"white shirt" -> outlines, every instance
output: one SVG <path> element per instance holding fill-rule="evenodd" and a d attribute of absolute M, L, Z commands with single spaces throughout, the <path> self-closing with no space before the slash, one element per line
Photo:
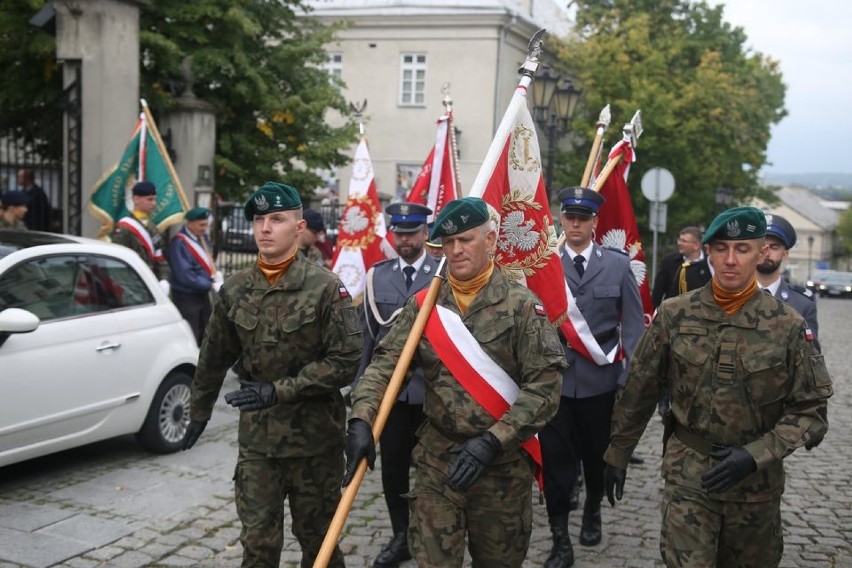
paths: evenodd
<path fill-rule="evenodd" d="M 566 245 L 565 248 L 568 254 L 572 261 L 578 254 L 582 254 L 584 259 L 583 264 L 584 271 L 588 266 L 589 260 L 591 256 L 593 249 L 594 243 L 590 241 L 589 245 L 580 253 L 576 253 L 570 246 Z"/>

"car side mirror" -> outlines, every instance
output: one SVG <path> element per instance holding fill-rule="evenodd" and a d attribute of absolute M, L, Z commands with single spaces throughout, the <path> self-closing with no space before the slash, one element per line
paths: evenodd
<path fill-rule="evenodd" d="M 34 314 L 28 311 L 17 308 L 8 308 L 0 312 L 0 345 L 1 347 L 12 333 L 28 333 L 36 330 L 40 323 L 39 318 Z"/>

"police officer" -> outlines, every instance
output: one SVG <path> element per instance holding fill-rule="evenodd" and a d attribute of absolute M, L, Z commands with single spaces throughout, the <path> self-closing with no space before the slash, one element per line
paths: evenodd
<path fill-rule="evenodd" d="M 364 301 L 360 311 L 362 328 L 364 333 L 364 349 L 358 374 L 360 378 L 369 363 L 376 346 L 387 334 L 403 307 L 408 297 L 428 286 L 438 266 L 438 261 L 426 253 L 424 245 L 428 237 L 426 222 L 431 209 L 415 203 L 394 203 L 384 209 L 390 217 L 390 229 L 394 234 L 394 247 L 400 257 L 375 264 L 367 273 Z M 409 472 L 411 464 L 411 453 L 416 442 L 415 432 L 423 420 L 423 399 L 424 395 L 423 370 L 412 365 L 413 376 L 394 404 L 380 438 L 382 486 L 393 531 L 392 539 L 375 560 L 374 567 L 379 568 L 397 567 L 401 561 L 411 558 L 407 543 L 408 515 L 408 503 L 404 496 L 409 490 Z"/>
<path fill-rule="evenodd" d="M 665 445 L 662 467 L 665 482 L 660 549 L 666 566 L 718 566 L 771 567 L 779 565 L 783 547 L 780 505 L 785 479 L 783 460 L 797 448 L 819 439 L 827 432 L 826 401 L 833 391 L 823 358 L 816 349 L 803 318 L 788 305 L 758 290 L 755 273 L 765 254 L 766 221 L 763 212 L 751 207 L 737 207 L 720 213 L 703 236 L 715 276 L 705 287 L 663 302 L 636 350 L 626 385 L 616 401 L 610 445 L 606 453 L 605 483 L 610 504 L 622 497 L 629 454 L 637 444 L 663 388 L 671 388 L 674 432 Z"/>
<path fill-rule="evenodd" d="M 167 295 L 170 290 L 170 267 L 161 250 L 165 239 L 150 216 L 156 206 L 156 187 L 149 180 L 135 183 L 132 189 L 132 198 L 133 208 L 130 214 L 120 219 L 115 225 L 111 238 L 112 242 L 132 249 L 142 258 L 160 281 L 160 286 Z"/>
<path fill-rule="evenodd" d="M 571 508 L 571 493 L 577 478 L 577 461 L 582 460 L 586 491 L 579 543 L 585 546 L 596 546 L 602 539 L 600 507 L 603 496 L 603 455 L 609 440 L 610 422 L 616 389 L 626 373 L 625 366 L 644 328 L 644 315 L 638 287 L 627 256 L 620 250 L 597 246 L 592 239 L 598 220 L 597 214 L 606 199 L 597 192 L 586 188 L 572 187 L 560 190 L 559 197 L 562 204 L 561 221 L 565 236 L 565 246 L 562 255 L 563 272 L 579 314 L 573 323 L 576 329 L 587 329 L 586 344 L 568 344 L 565 351 L 569 366 L 564 370 L 559 410 L 540 433 L 544 462 L 544 490 L 553 546 L 545 567 L 550 568 L 568 567 L 574 563 L 574 552 L 568 532 L 568 515 Z M 589 359 L 583 352 L 590 354 L 596 349 L 601 353 L 597 360 Z"/>
<path fill-rule="evenodd" d="M 184 225 L 171 241 L 168 248 L 168 260 L 171 271 L 171 295 L 173 302 L 190 326 L 200 347 L 205 328 L 211 313 L 210 291 L 218 291 L 223 282 L 223 274 L 217 270 L 210 252 L 211 247 L 207 233 L 209 222 L 210 210 L 203 207 L 196 207 L 186 212 Z"/>
<path fill-rule="evenodd" d="M 256 265 L 237 272 L 224 283 L 208 324 L 192 387 L 190 421 L 184 449 L 191 448 L 204 430 L 228 369 L 233 366 L 243 388 L 225 395 L 226 402 L 241 410 L 238 439 L 239 451 L 234 479 L 236 508 L 242 524 L 243 566 L 278 567 L 283 543 L 283 501 L 289 498 L 292 529 L 302 549 L 302 566 L 312 566 L 339 501 L 343 462 L 345 407 L 339 390 L 353 380 L 362 345 L 358 316 L 345 287 L 334 274 L 309 262 L 298 252 L 297 237 L 305 228 L 299 195 L 293 187 L 269 181 L 254 192 L 245 205 L 245 218 L 251 222 L 259 253 Z M 330 566 L 345 566 L 339 549 L 334 550 Z"/>
<path fill-rule="evenodd" d="M 815 346 L 819 349 L 818 337 L 817 307 L 813 292 L 807 288 L 790 285 L 785 278 L 781 277 L 782 266 L 789 254 L 789 250 L 796 244 L 797 238 L 795 230 L 787 220 L 779 215 L 766 215 L 766 257 L 757 267 L 758 286 L 794 308 L 804 318 L 813 334 Z"/>
<path fill-rule="evenodd" d="M 2 202 L 3 208 L 0 212 L 0 229 L 11 229 L 21 231 L 27 231 L 27 226 L 23 220 L 27 210 L 27 205 L 28 197 L 24 192 L 11 190 L 3 193 L 0 202 Z"/>
<path fill-rule="evenodd" d="M 526 450 L 538 445 L 534 436 L 555 411 L 561 382 L 560 371 L 565 363 L 558 337 L 536 295 L 502 275 L 489 256 L 497 237 L 484 200 L 470 197 L 448 202 L 438 216 L 431 237 L 441 236 L 449 268 L 448 282 L 441 287 L 426 331 L 417 345 L 414 358 L 425 374 L 424 425 L 418 430 L 418 443 L 414 450 L 415 485 L 410 495 L 411 511 L 409 546 L 419 566 L 462 566 L 466 538 L 474 566 L 521 567 L 531 534 L 533 462 Z M 375 350 L 372 360 L 352 393 L 353 408 L 346 441 L 347 472 L 343 483 L 348 483 L 361 457 L 376 457 L 370 426 L 419 308 L 424 291 L 409 299 L 390 331 Z"/>

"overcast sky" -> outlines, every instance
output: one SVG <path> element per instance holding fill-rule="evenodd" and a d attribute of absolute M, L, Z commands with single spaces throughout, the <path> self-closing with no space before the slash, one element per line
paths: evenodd
<path fill-rule="evenodd" d="M 848 141 L 843 139 L 852 127 L 852 2 L 844 0 L 710 0 L 709 4 L 725 4 L 724 20 L 744 28 L 750 48 L 779 60 L 787 90 L 785 105 L 789 114 L 773 130 L 768 150 L 768 164 L 762 173 L 852 173 L 852 155 Z"/>

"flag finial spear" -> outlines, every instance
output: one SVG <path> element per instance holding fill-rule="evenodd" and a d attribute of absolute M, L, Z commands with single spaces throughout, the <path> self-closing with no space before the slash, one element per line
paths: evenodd
<path fill-rule="evenodd" d="M 445 108 L 447 113 L 451 113 L 453 101 L 450 95 L 450 82 L 444 82 L 441 87 L 441 92 L 443 96 L 442 104 Z"/>
<path fill-rule="evenodd" d="M 365 98 L 362 103 L 356 103 L 350 102 L 349 105 L 351 111 L 355 118 L 357 119 L 359 127 L 359 132 L 360 136 L 364 136 L 365 132 L 364 115 L 364 111 L 367 105 L 367 99 Z"/>
<path fill-rule="evenodd" d="M 542 28 L 537 31 L 531 38 L 528 45 L 528 50 L 527 57 L 518 72 L 533 79 L 539 64 L 539 59 L 542 49 L 543 41 L 542 39 L 547 30 Z"/>
<path fill-rule="evenodd" d="M 600 112 L 596 125 L 599 128 L 607 129 L 611 121 L 611 115 L 610 104 L 608 103 L 603 108 Z"/>
<path fill-rule="evenodd" d="M 637 146 L 638 140 L 643 132 L 643 127 L 641 117 L 641 110 L 637 110 L 629 123 L 625 124 L 623 128 L 623 134 L 625 138 L 629 137 L 631 144 L 634 148 Z"/>

